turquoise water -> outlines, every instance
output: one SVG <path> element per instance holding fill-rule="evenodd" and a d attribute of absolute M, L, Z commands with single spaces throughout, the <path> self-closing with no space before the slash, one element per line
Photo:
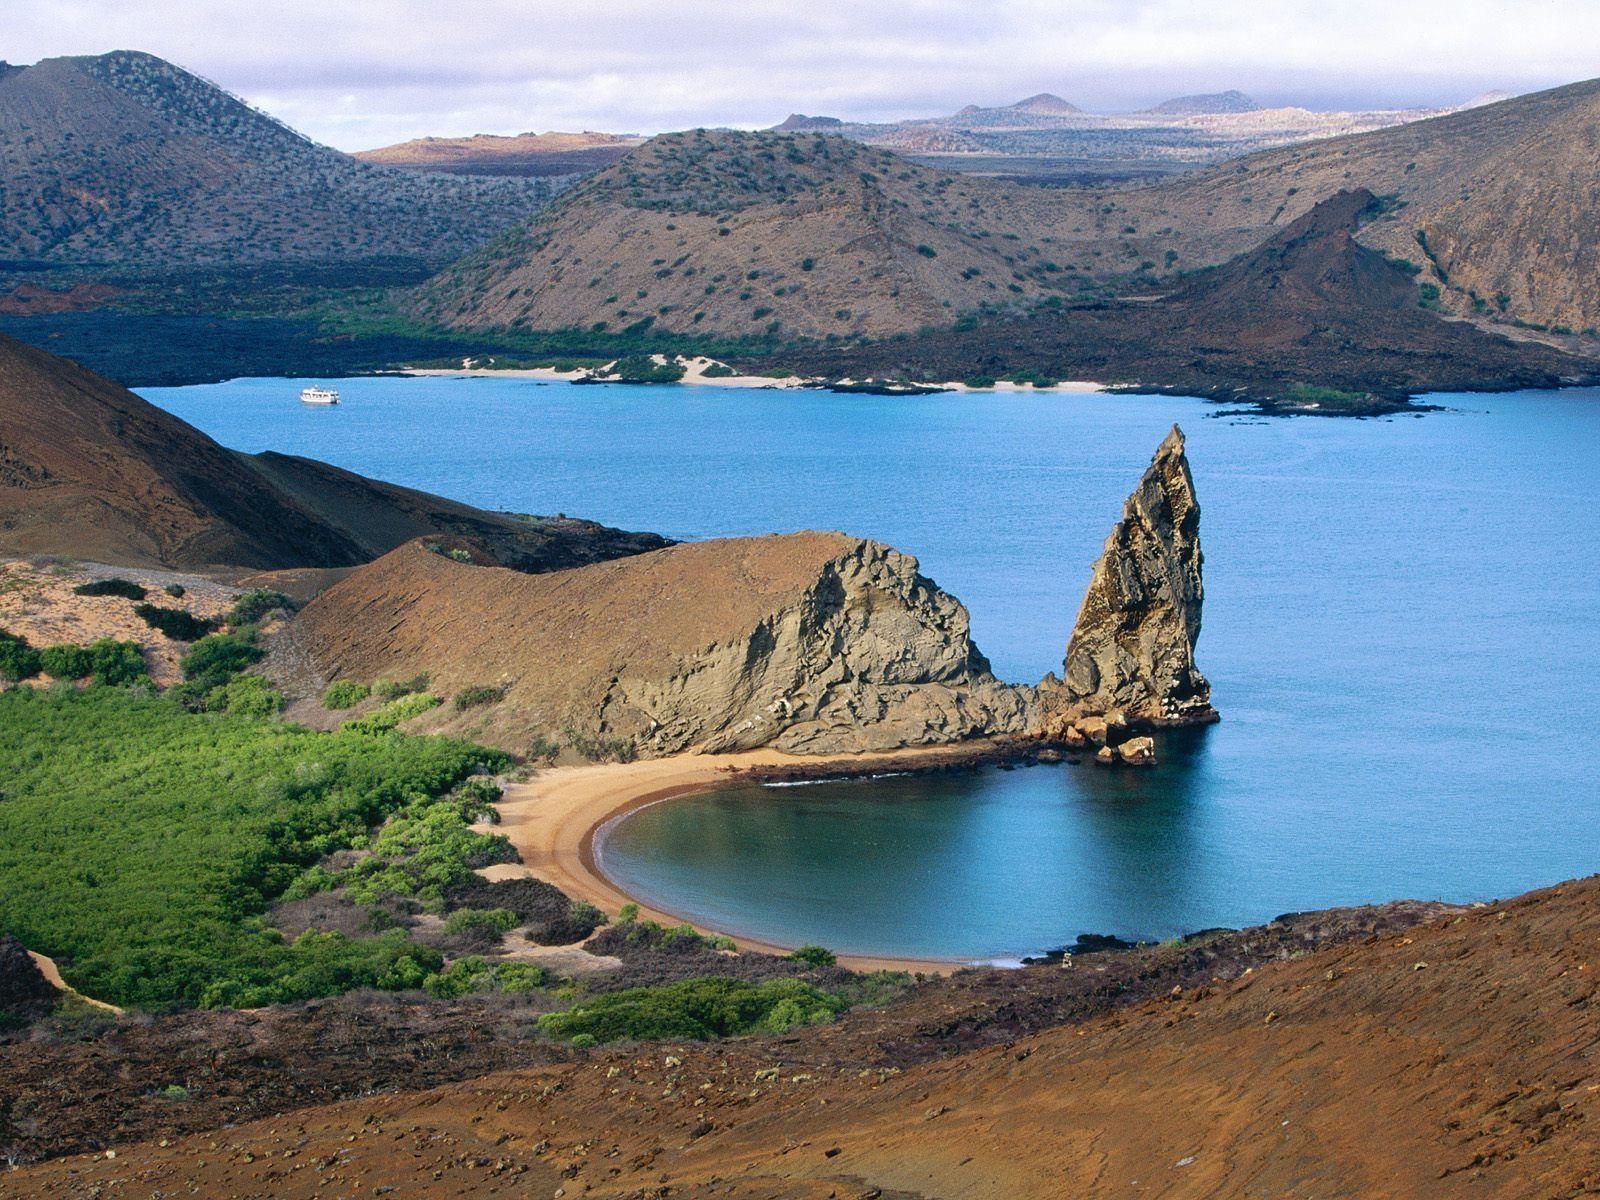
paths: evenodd
<path fill-rule="evenodd" d="M 639 896 L 714 927 L 789 943 L 813 940 L 845 951 L 990 958 L 1040 951 L 1091 931 L 1151 937 L 1265 919 L 1286 910 L 1405 897 L 1487 899 L 1600 869 L 1600 738 L 1595 731 L 1600 682 L 1600 392 L 1442 397 L 1450 412 L 1377 421 L 1218 419 L 1212 406 L 1177 398 L 1003 395 L 904 399 L 702 389 L 583 388 L 508 380 L 341 380 L 346 403 L 330 411 L 299 406 L 299 381 L 255 380 L 143 393 L 233 447 L 297 452 L 490 507 L 575 514 L 686 538 L 823 527 L 876 537 L 920 556 L 925 573 L 969 604 L 975 636 L 1002 677 L 1031 682 L 1058 665 L 1088 570 L 1123 499 L 1169 424 L 1183 423 L 1202 507 L 1208 601 L 1198 657 L 1225 720 L 1209 730 L 1164 739 L 1161 766 L 1144 774 L 1075 766 L 729 792 L 655 806 L 625 820 L 603 844 L 604 867 Z"/>

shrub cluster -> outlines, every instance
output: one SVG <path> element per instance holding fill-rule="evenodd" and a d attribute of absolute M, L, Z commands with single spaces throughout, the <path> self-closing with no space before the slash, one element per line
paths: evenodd
<path fill-rule="evenodd" d="M 353 681 L 337 681 L 327 686 L 322 695 L 322 705 L 330 711 L 341 711 L 352 707 L 367 697 L 372 692 L 368 685 Z"/>
<path fill-rule="evenodd" d="M 286 943 L 258 917 L 306 868 L 334 850 L 366 844 L 370 828 L 402 810 L 421 823 L 431 803 L 452 816 L 451 830 L 475 839 L 454 802 L 431 801 L 481 769 L 504 767 L 503 755 L 442 738 L 374 738 L 345 733 L 317 733 L 277 722 L 186 711 L 167 699 L 107 688 L 56 692 L 19 689 L 0 694 L 0 776 L 6 780 L 0 811 L 0 925 L 59 961 L 69 982 L 91 996 L 133 1006 L 249 1005 L 327 995 L 356 986 L 417 987 L 440 966 L 437 954 L 408 942 L 397 932 L 366 939 L 316 932 Z M 438 871 L 448 881 L 469 867 Z"/>
<path fill-rule="evenodd" d="M 278 611 L 293 612 L 298 606 L 291 598 L 280 592 L 267 589 L 255 589 L 245 593 L 238 598 L 226 618 L 227 623 L 234 627 L 257 623 L 270 614 Z"/>
<path fill-rule="evenodd" d="M 393 731 L 402 723 L 438 706 L 440 702 L 438 698 L 425 692 L 412 692 L 404 694 L 365 716 L 346 721 L 341 725 L 341 729 L 365 733 L 383 733 Z"/>
<path fill-rule="evenodd" d="M 505 695 L 508 689 L 505 685 L 494 686 L 486 685 L 476 685 L 458 691 L 451 702 L 457 711 L 499 702 Z"/>
<path fill-rule="evenodd" d="M 540 1028 L 550 1036 L 567 1040 L 592 1039 L 591 1044 L 622 1040 L 707 1039 L 739 1036 L 759 1032 L 784 1032 L 803 1025 L 829 1022 L 848 1006 L 843 1000 L 799 979 L 779 979 L 756 983 L 723 977 L 710 977 L 651 987 L 634 988 L 597 997 L 566 1011 L 548 1014 L 540 1019 Z"/>
<path fill-rule="evenodd" d="M 105 596 L 116 596 L 138 601 L 144 600 L 148 594 L 147 589 L 138 584 L 123 578 L 109 578 L 91 581 L 75 586 L 72 590 L 75 595 L 92 597 Z"/>

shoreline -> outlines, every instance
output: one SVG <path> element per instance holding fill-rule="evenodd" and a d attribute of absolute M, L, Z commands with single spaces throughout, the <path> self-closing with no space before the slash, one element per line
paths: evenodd
<path fill-rule="evenodd" d="M 666 925 L 689 924 L 699 932 L 729 935 L 741 950 L 783 955 L 794 948 L 713 930 L 630 895 L 604 872 L 600 852 L 606 828 L 632 812 L 667 800 L 746 784 L 867 775 L 891 771 L 932 771 L 967 768 L 1028 757 L 1037 747 L 1001 740 L 981 740 L 950 746 L 935 746 L 822 757 L 796 755 L 765 749 L 723 754 L 690 753 L 624 764 L 615 763 L 547 768 L 526 782 L 510 784 L 496 806 L 502 818 L 494 830 L 508 837 L 530 874 L 563 890 L 572 900 L 592 903 L 613 917 L 624 904 L 638 904 L 640 917 Z M 989 965 L 989 960 L 925 958 L 839 954 L 839 964 L 859 971 L 892 970 L 944 975 L 966 967 Z"/>
<path fill-rule="evenodd" d="M 707 376 L 704 372 L 708 361 L 694 363 L 682 379 L 644 386 L 697 386 L 762 390 L 829 390 L 828 385 L 819 385 L 800 376 L 775 377 L 763 376 Z M 417 377 L 502 378 L 571 383 L 590 373 L 584 370 L 564 371 L 548 367 L 499 369 L 478 367 L 442 368 L 422 368 L 403 366 L 397 371 L 401 376 Z M 1116 386 L 1089 380 L 1068 380 L 1042 389 L 1030 383 L 998 381 L 991 387 L 978 388 L 959 381 L 934 382 L 912 381 L 911 386 L 935 389 L 939 392 L 973 394 L 1009 393 L 1094 394 L 1113 391 Z"/>

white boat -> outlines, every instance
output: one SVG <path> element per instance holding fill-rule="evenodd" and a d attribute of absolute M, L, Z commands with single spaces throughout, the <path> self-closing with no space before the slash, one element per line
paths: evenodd
<path fill-rule="evenodd" d="M 340 401 L 339 393 L 334 389 L 315 386 L 303 388 L 299 397 L 302 403 L 313 405 L 337 405 Z"/>

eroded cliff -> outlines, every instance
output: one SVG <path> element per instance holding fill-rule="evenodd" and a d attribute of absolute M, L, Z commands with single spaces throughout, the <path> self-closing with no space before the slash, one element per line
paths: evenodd
<path fill-rule="evenodd" d="M 1201 628 L 1203 556 L 1199 537 L 1200 511 L 1180 429 L 1175 425 L 1159 446 L 1148 469 L 1128 499 L 1097 560 L 1067 648 L 1062 681 L 1047 679 L 1041 689 L 1045 717 L 1041 729 L 1047 739 L 1105 741 L 1106 725 L 1136 730 L 1207 723 L 1218 719 L 1210 703 L 1210 686 L 1194 663 L 1194 650 Z"/>
<path fill-rule="evenodd" d="M 698 748 L 719 752 L 766 746 L 804 753 L 832 753 L 952 742 L 984 734 L 1025 732 L 1034 721 L 1033 690 L 999 683 L 970 638 L 966 608 L 919 573 L 916 560 L 878 543 L 830 533 L 708 541 L 541 576 L 461 562 L 414 542 L 363 568 L 313 602 L 296 619 L 288 636 L 318 682 L 337 678 L 369 681 L 428 672 L 430 690 L 444 698 L 470 686 L 504 688 L 490 720 L 473 711 L 474 734 L 520 750 L 535 735 L 577 745 L 658 755 Z M 454 727 L 448 705 L 420 727 Z"/>

